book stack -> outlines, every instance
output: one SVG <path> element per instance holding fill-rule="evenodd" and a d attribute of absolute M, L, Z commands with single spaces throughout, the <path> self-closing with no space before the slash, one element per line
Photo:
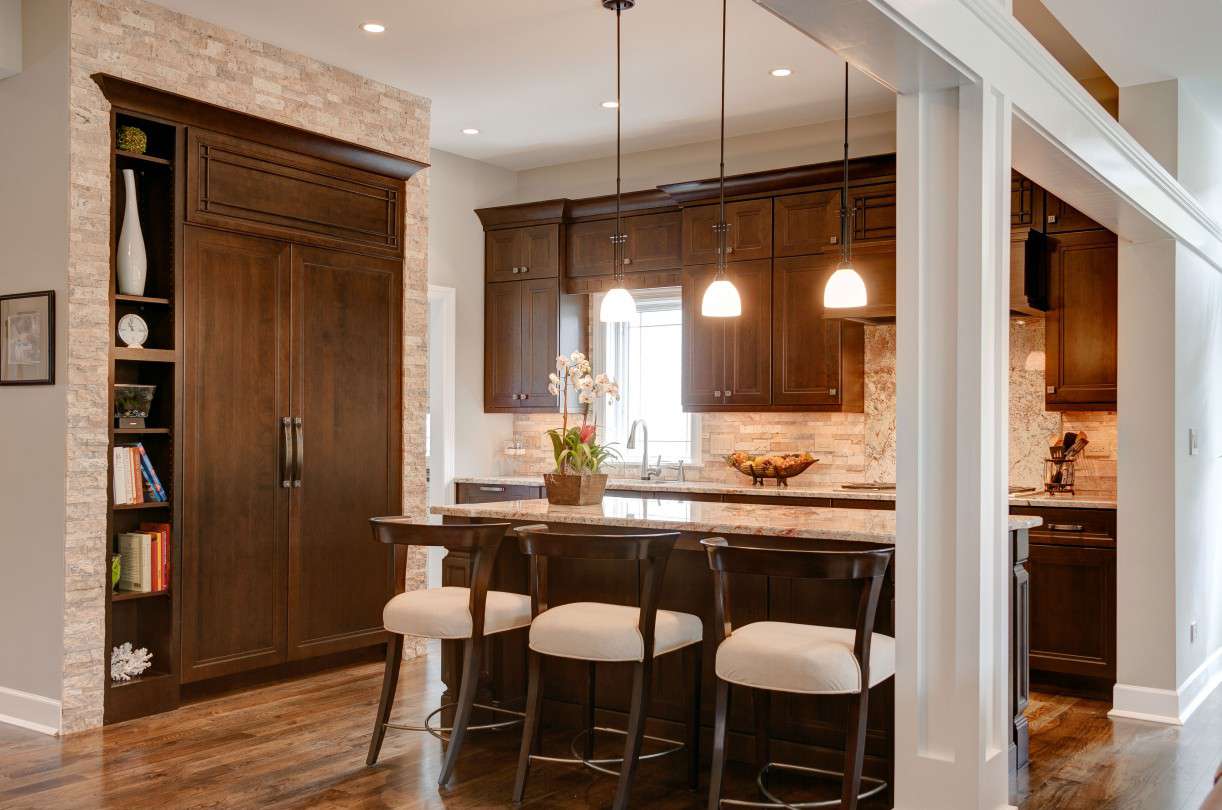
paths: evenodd
<path fill-rule="evenodd" d="M 168 590 L 170 581 L 170 523 L 141 523 L 138 531 L 121 533 L 118 538 L 121 569 L 118 590 L 148 593 Z"/>
<path fill-rule="evenodd" d="M 117 446 L 113 447 L 112 474 L 113 502 L 117 505 L 138 504 L 148 502 L 166 502 L 167 495 L 142 444 L 138 443 L 134 445 Z"/>

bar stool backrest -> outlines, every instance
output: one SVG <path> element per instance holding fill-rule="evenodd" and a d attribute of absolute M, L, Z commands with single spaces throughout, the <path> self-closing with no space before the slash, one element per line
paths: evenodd
<path fill-rule="evenodd" d="M 545 525 L 518 526 L 519 549 L 530 558 L 530 582 L 532 601 L 532 616 L 536 617 L 549 608 L 547 572 L 547 559 L 552 558 L 599 560 L 617 560 L 641 564 L 638 629 L 643 639 L 645 661 L 653 660 L 654 634 L 659 597 L 669 557 L 679 536 L 679 532 L 663 532 L 632 534 L 599 534 L 550 532 Z"/>
<path fill-rule="evenodd" d="M 472 620 L 472 638 L 483 638 L 484 631 L 486 600 L 497 555 L 510 523 L 440 524 L 421 524 L 404 517 L 375 517 L 370 520 L 374 536 L 377 541 L 390 545 L 442 547 L 450 551 L 465 552 L 471 555 L 469 574 L 469 609 Z"/>
<path fill-rule="evenodd" d="M 715 537 L 701 540 L 706 549 L 714 578 L 715 637 L 718 645 L 733 633 L 733 626 L 728 579 L 728 574 L 746 574 L 803 579 L 853 581 L 860 584 L 855 629 L 854 655 L 860 665 L 862 689 L 868 689 L 870 650 L 878 603 L 885 574 L 894 554 L 894 548 L 865 546 L 862 550 L 817 550 L 732 546 L 723 538 Z"/>

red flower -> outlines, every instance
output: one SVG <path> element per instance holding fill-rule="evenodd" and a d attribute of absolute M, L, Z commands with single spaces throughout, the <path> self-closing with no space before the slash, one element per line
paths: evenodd
<path fill-rule="evenodd" d="M 580 441 L 585 444 L 592 444 L 594 440 L 596 432 L 596 425 L 585 425 L 580 428 Z"/>

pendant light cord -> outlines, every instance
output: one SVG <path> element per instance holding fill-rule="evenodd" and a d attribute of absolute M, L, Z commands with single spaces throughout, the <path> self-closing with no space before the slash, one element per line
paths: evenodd
<path fill-rule="evenodd" d="M 849 100 L 849 65 L 846 60 L 845 67 L 844 92 L 844 129 L 843 152 L 843 185 L 841 211 L 841 223 L 842 261 L 847 265 L 851 259 L 851 252 L 850 243 L 852 235 L 852 228 L 850 222 L 851 216 L 849 206 L 848 152 L 849 148 L 848 128 Z"/>
<path fill-rule="evenodd" d="M 622 4 L 616 4 L 616 177 L 616 227 L 613 245 L 613 281 L 619 280 L 622 287 L 623 269 L 623 256 L 626 236 L 622 230 L 621 201 L 622 175 L 621 170 L 621 116 L 622 112 L 621 95 L 621 24 Z"/>
<path fill-rule="evenodd" d="M 727 12 L 727 0 L 723 1 L 721 56 L 721 91 L 720 114 L 720 170 L 718 256 L 717 277 L 723 276 L 726 268 L 726 253 L 728 245 L 728 225 L 725 212 L 725 109 L 726 87 L 726 48 Z"/>

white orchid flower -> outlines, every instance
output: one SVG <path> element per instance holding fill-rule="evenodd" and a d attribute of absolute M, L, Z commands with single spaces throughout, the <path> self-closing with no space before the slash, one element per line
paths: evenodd
<path fill-rule="evenodd" d="M 579 395 L 579 402 L 582 404 L 592 404 L 594 401 L 594 395 L 587 391 L 582 391 Z"/>
<path fill-rule="evenodd" d="M 583 391 L 591 391 L 594 387 L 594 381 L 592 377 L 588 376 L 583 376 L 577 380 L 576 386 Z"/>
<path fill-rule="evenodd" d="M 555 384 L 549 384 L 548 388 L 549 392 L 552 396 L 559 396 L 559 387 Z"/>
<path fill-rule="evenodd" d="M 559 385 L 561 381 L 559 376 L 554 373 L 549 373 L 549 382 L 553 385 Z"/>
<path fill-rule="evenodd" d="M 595 378 L 595 383 L 601 385 L 605 385 L 610 384 L 611 380 L 608 375 L 604 373 L 599 373 Z"/>
<path fill-rule="evenodd" d="M 556 371 L 563 371 L 566 367 L 569 359 L 562 355 L 557 355 L 556 362 Z"/>

